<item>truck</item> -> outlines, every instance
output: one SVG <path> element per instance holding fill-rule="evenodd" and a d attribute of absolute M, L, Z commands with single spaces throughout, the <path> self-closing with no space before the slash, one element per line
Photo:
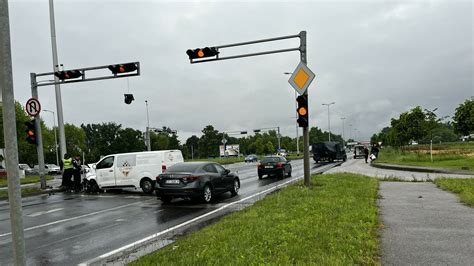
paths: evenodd
<path fill-rule="evenodd" d="M 316 143 L 312 145 L 313 158 L 316 163 L 322 162 L 323 161 L 332 162 L 336 160 L 340 160 L 345 161 L 347 160 L 347 156 L 345 150 L 341 144 L 337 142 L 333 142 L 327 141 L 326 142 L 322 142 Z"/>
<path fill-rule="evenodd" d="M 180 150 L 161 150 L 159 151 L 139 152 L 129 153 L 113 154 L 105 156 L 95 164 L 92 165 L 92 171 L 87 175 L 84 181 L 84 187 L 87 192 L 94 192 L 98 190 L 102 190 L 122 188 L 141 188 L 144 193 L 150 194 L 154 191 L 156 176 L 165 172 L 167 168 L 173 165 L 184 161 L 182 154 Z"/>

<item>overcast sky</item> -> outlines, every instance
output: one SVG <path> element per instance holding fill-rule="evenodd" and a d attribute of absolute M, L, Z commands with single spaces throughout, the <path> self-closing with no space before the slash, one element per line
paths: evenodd
<path fill-rule="evenodd" d="M 77 125 L 91 123 L 114 122 L 143 131 L 146 126 L 145 99 L 149 102 L 150 127 L 167 126 L 177 130 L 182 141 L 193 134 L 200 136 L 202 128 L 211 123 L 218 131 L 247 130 L 265 127 L 280 126 L 284 135 L 295 136 L 295 102 L 294 91 L 287 82 L 289 77 L 282 73 L 293 71 L 299 62 L 299 52 L 293 52 L 191 65 L 185 53 L 187 49 L 297 34 L 303 30 L 307 31 L 308 65 L 317 76 L 309 89 L 311 125 L 328 130 L 327 108 L 323 103 L 336 102 L 330 107 L 331 131 L 340 135 L 344 129 L 341 117 L 345 117 L 345 136 L 365 140 L 390 123 L 390 119 L 417 105 L 430 109 L 438 108 L 438 116 L 453 115 L 455 108 L 467 98 L 474 95 L 473 78 L 473 5 L 471 1 L 191 1 L 87 1 L 55 0 L 56 30 L 59 62 L 67 69 L 139 61 L 141 66 L 141 76 L 127 79 L 120 79 L 70 84 L 61 87 L 65 122 Z M 15 99 L 24 105 L 31 95 L 29 73 L 52 72 L 52 57 L 48 1 L 9 1 Z M 221 56 L 281 48 L 291 48 L 299 46 L 299 39 L 221 50 Z M 39 87 L 39 97 L 43 109 L 56 111 L 54 87 Z M 129 106 L 123 102 L 123 93 L 133 93 L 136 100 Z M 50 127 L 53 123 L 53 114 L 43 112 L 43 118 Z"/>

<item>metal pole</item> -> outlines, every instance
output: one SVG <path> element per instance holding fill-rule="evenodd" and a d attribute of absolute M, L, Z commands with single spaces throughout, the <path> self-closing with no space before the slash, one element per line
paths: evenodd
<path fill-rule="evenodd" d="M 193 145 L 191 145 L 191 150 L 192 160 L 194 160 L 194 156 Z"/>
<path fill-rule="evenodd" d="M 282 151 L 281 150 L 281 146 L 280 135 L 280 127 L 277 127 L 278 132 L 277 130 L 278 137 L 277 135 L 278 139 L 278 152 Z"/>
<path fill-rule="evenodd" d="M 150 132 L 149 117 L 148 106 L 148 102 L 149 101 L 145 100 L 146 105 L 147 117 L 147 122 L 146 135 L 147 151 L 151 151 L 151 145 Z"/>
<path fill-rule="evenodd" d="M 345 134 L 344 130 L 345 132 L 344 126 L 344 122 L 346 118 L 344 117 L 341 118 L 341 119 L 343 122 L 343 127 L 342 138 L 343 144 L 342 142 L 343 149 L 345 147 L 344 142 L 344 132 Z"/>
<path fill-rule="evenodd" d="M 299 133 L 298 126 L 299 128 L 297 121 L 296 123 L 296 144 L 297 154 L 298 156 L 300 152 L 299 149 Z M 297 104 L 296 100 L 295 101 L 295 111 L 297 108 Z M 296 113 L 295 120 L 297 120 L 298 116 Z M 297 96 L 296 90 L 295 92 L 295 100 L 296 98 Z"/>
<path fill-rule="evenodd" d="M 49 112 L 51 112 L 53 115 L 53 124 L 54 128 L 55 144 L 56 160 L 56 165 L 60 166 L 59 165 L 59 160 L 58 149 L 57 134 L 56 129 L 57 131 L 56 124 L 55 113 L 54 111 L 46 110 L 46 109 L 42 111 Z"/>
<path fill-rule="evenodd" d="M 60 86 L 59 84 L 55 84 L 56 106 L 57 113 L 58 125 L 60 144 L 61 157 L 62 159 L 64 155 L 67 152 L 64 125 L 63 111 L 62 104 L 62 100 Z M 53 72 L 59 71 L 57 52 L 56 35 L 55 29 L 54 8 L 53 0 L 49 0 L 50 19 L 51 39 L 52 46 L 53 64 Z M 59 82 L 58 77 L 54 76 L 55 83 Z"/>
<path fill-rule="evenodd" d="M 329 138 L 329 142 L 331 141 L 331 137 L 330 122 L 330 112 L 329 114 L 330 110 L 329 105 L 328 106 L 328 128 L 329 134 L 328 132 Z"/>
<path fill-rule="evenodd" d="M 39 171 L 40 177 L 41 189 L 46 189 L 46 180 L 44 175 L 45 171 L 44 154 L 42 141 L 41 120 L 39 115 L 35 116 L 35 121 L 36 139 L 37 145 L 36 143 L 38 161 Z M 38 99 L 38 91 L 36 85 L 36 77 L 35 73 L 30 73 L 31 81 L 31 89 L 32 97 Z"/>
<path fill-rule="evenodd" d="M 10 220 L 12 236 L 12 256 L 14 265 L 26 265 L 25 252 L 25 248 L 22 213 L 20 178 L 18 168 L 17 132 L 16 125 L 15 105 L 12 75 L 11 48 L 9 23 L 8 4 L 8 0 L 0 0 L 0 86 L 2 91 L 0 103 L 3 105 L 3 111 L 5 154 L 5 158 L 8 180 L 8 192 L 10 215 Z"/>
<path fill-rule="evenodd" d="M 303 141 L 304 163 L 304 182 L 305 186 L 310 186 L 311 184 L 310 175 L 309 154 L 309 132 L 308 127 L 303 127 Z M 300 35 L 300 52 L 301 62 L 307 65 L 306 41 L 306 31 L 301 31 L 299 35 Z M 308 96 L 309 97 L 307 90 L 304 94 Z M 308 109 L 308 113 L 309 115 L 309 111 Z"/>

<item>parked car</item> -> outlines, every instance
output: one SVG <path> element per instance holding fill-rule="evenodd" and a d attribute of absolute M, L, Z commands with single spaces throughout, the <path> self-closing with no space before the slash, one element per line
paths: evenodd
<path fill-rule="evenodd" d="M 87 182 L 85 182 L 86 191 L 91 192 L 88 188 L 108 189 L 119 188 L 141 188 L 143 192 L 149 194 L 153 192 L 155 187 L 155 177 L 160 174 L 165 172 L 170 167 L 177 163 L 184 162 L 181 150 L 162 150 L 160 151 L 140 152 L 115 154 L 109 155 L 104 157 L 93 166 L 94 174 L 86 174 L 86 178 Z"/>
<path fill-rule="evenodd" d="M 60 167 L 54 164 L 45 164 L 45 173 L 49 175 L 61 175 L 62 172 L 61 171 Z M 35 174 L 39 174 L 39 167 L 38 165 L 34 165 L 32 173 L 33 171 Z"/>
<path fill-rule="evenodd" d="M 258 159 L 257 155 L 252 154 L 247 156 L 246 156 L 244 160 L 246 162 L 257 162 L 258 160 Z"/>
<path fill-rule="evenodd" d="M 281 156 L 265 156 L 260 162 L 257 167 L 258 177 L 260 179 L 262 179 L 264 175 L 270 176 L 274 176 L 285 177 L 285 175 L 291 177 L 292 170 L 291 161 L 286 159 Z"/>
<path fill-rule="evenodd" d="M 231 192 L 232 196 L 237 195 L 240 188 L 240 181 L 238 176 L 218 163 L 210 162 L 183 162 L 172 166 L 163 174 L 156 176 L 156 195 L 160 198 L 163 203 L 169 203 L 174 198 L 189 198 L 198 199 L 206 203 L 209 203 L 213 199 L 214 195 L 227 192 Z"/>
<path fill-rule="evenodd" d="M 21 164 L 17 164 L 19 165 L 19 169 L 25 171 L 25 175 L 30 175 L 34 174 L 34 170 L 27 164 L 19 163 Z"/>
<path fill-rule="evenodd" d="M 313 158 L 316 163 L 323 161 L 334 162 L 332 161 L 339 160 L 346 161 L 347 159 L 346 151 L 345 150 L 341 144 L 337 142 L 333 142 L 325 141 L 327 142 L 323 142 L 317 143 L 312 145 Z"/>

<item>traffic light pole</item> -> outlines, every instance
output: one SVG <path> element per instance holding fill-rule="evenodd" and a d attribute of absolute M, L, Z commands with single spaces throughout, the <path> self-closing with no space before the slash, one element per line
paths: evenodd
<path fill-rule="evenodd" d="M 55 85 L 70 83 L 89 81 L 109 79 L 119 78 L 133 76 L 140 76 L 140 66 L 139 62 L 132 62 L 137 66 L 136 73 L 128 74 L 121 74 L 113 73 L 112 75 L 102 76 L 91 78 L 86 78 L 86 74 L 88 71 L 92 71 L 105 69 L 109 69 L 110 65 L 100 66 L 77 69 L 75 70 L 80 71 L 81 75 L 80 79 L 78 78 L 67 81 L 62 81 L 57 79 L 55 72 L 40 73 L 38 74 L 34 73 L 30 73 L 31 85 L 31 89 L 32 97 L 39 100 L 38 91 L 38 87 L 43 86 Z M 46 189 L 45 170 L 44 153 L 43 148 L 41 128 L 41 122 L 39 114 L 35 118 L 36 143 L 38 160 L 39 171 L 41 183 L 41 189 Z M 46 82 L 38 83 L 36 78 L 40 76 L 54 76 L 54 82 Z M 64 146 L 64 152 L 61 148 L 61 155 L 64 156 L 63 151 L 65 154 L 66 150 Z M 133 64 L 131 63 L 125 63 L 123 64 L 115 64 L 118 65 Z"/>
<path fill-rule="evenodd" d="M 258 56 L 263 55 L 296 51 L 300 51 L 300 59 L 306 66 L 307 62 L 306 49 L 306 31 L 301 31 L 299 34 L 259 40 L 237 43 L 210 47 L 216 50 L 215 58 L 205 58 L 208 57 L 204 54 L 204 58 L 196 58 L 192 53 L 187 55 L 190 57 L 190 64 L 233 59 L 247 57 Z M 270 42 L 282 40 L 287 39 L 291 39 L 294 38 L 300 38 L 300 46 L 296 48 L 292 48 L 259 52 L 255 53 L 243 54 L 231 56 L 220 56 L 219 50 L 225 48 L 254 44 L 266 42 Z M 311 185 L 310 179 L 309 154 L 309 134 L 308 127 L 303 127 L 303 138 L 304 166 L 304 183 L 307 187 Z M 303 95 L 308 95 L 306 91 Z M 204 49 L 209 49 L 209 47 L 203 49 L 204 52 Z"/>
<path fill-rule="evenodd" d="M 303 127 L 303 137 L 304 167 L 304 182 L 305 186 L 310 186 L 311 184 L 310 176 L 309 157 L 309 132 L 308 127 Z M 300 51 L 301 61 L 305 64 L 307 64 L 307 57 L 306 36 L 306 31 L 302 31 L 301 33 L 300 31 Z M 304 94 L 308 97 L 307 89 Z M 308 111 L 308 117 L 309 115 L 309 110 Z M 309 109 L 309 105 L 308 104 L 308 109 Z M 309 122 L 309 117 L 308 120 Z"/>
<path fill-rule="evenodd" d="M 44 154 L 43 147 L 42 139 L 41 122 L 39 114 L 34 117 L 35 121 L 36 140 L 37 154 L 39 170 L 41 189 L 46 189 L 45 168 Z M 38 99 L 38 92 L 37 87 L 36 76 L 34 73 L 30 73 L 31 83 L 31 89 L 32 97 Z"/>

